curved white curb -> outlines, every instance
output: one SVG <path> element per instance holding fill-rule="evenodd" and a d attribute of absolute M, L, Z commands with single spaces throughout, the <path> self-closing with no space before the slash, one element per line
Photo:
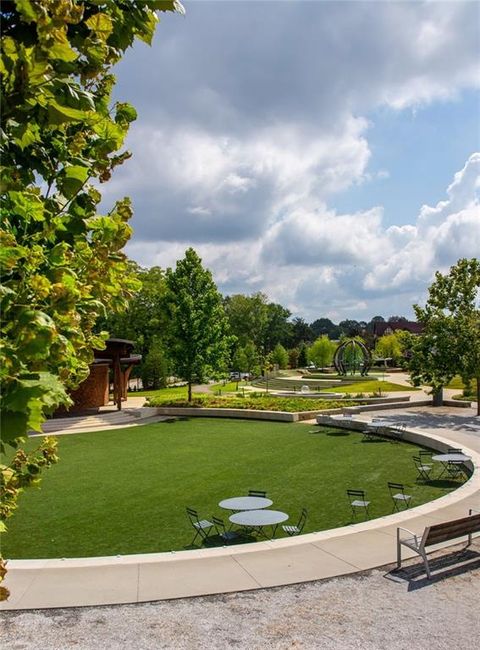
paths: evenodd
<path fill-rule="evenodd" d="M 284 538 L 242 545 L 166 553 L 63 559 L 12 560 L 8 562 L 8 574 L 6 585 L 11 591 L 10 600 L 0 605 L 1 609 L 24 609 L 128 603 L 255 589 L 331 577 L 382 566 L 395 560 L 395 527 L 401 525 L 421 532 L 426 525 L 467 515 L 469 507 L 480 508 L 480 440 L 477 450 L 461 445 L 465 453 L 471 457 L 470 466 L 473 474 L 467 482 L 446 496 L 402 512 L 345 527 L 306 534 L 298 537 Z M 441 451 L 450 446 L 458 446 L 458 441 L 412 428 L 405 433 L 406 440 Z M 349 421 L 348 428 L 353 428 L 358 422 Z"/>

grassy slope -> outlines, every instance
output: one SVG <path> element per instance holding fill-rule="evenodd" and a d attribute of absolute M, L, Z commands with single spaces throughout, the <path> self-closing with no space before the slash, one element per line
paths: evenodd
<path fill-rule="evenodd" d="M 308 425 L 236 420 L 214 420 L 201 418 L 149 425 L 121 430 L 63 436 L 59 438 L 60 463 L 45 473 L 41 489 L 28 489 L 21 498 L 19 510 L 9 522 L 9 533 L 4 537 L 2 550 L 5 557 L 20 558 L 108 555 L 163 551 L 184 548 L 192 540 L 192 531 L 185 516 L 185 505 L 196 507 L 202 516 L 221 515 L 226 519 L 228 514 L 217 507 L 222 498 L 245 494 L 249 488 L 265 489 L 274 501 L 274 508 L 288 512 L 293 522 L 304 505 L 310 512 L 305 532 L 345 525 L 352 521 L 345 493 L 347 487 L 366 489 L 371 502 L 372 516 L 386 515 L 392 511 L 386 484 L 387 480 L 404 481 L 416 504 L 443 495 L 447 486 L 424 486 L 415 482 L 416 474 L 412 459 L 416 448 L 406 443 L 362 443 L 362 434 L 315 428 L 320 433 L 312 434 Z"/>
<path fill-rule="evenodd" d="M 387 381 L 376 381 L 378 380 L 371 381 L 367 380 L 362 382 L 357 382 L 353 384 L 344 385 L 338 388 L 338 392 L 353 393 L 371 393 L 380 389 L 385 393 L 405 391 L 414 391 L 419 389 L 414 387 L 397 384 Z M 321 392 L 331 392 L 335 390 L 335 387 L 334 387 Z"/>

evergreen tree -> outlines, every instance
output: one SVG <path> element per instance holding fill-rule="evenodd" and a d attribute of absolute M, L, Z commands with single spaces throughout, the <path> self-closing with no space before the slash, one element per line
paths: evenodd
<path fill-rule="evenodd" d="M 308 363 L 307 351 L 307 347 L 305 344 L 301 344 L 299 350 L 298 363 L 298 367 L 300 368 L 304 368 L 306 367 Z"/>

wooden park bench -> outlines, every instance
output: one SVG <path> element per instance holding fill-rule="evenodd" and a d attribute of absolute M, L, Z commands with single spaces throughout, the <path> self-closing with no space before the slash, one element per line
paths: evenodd
<path fill-rule="evenodd" d="M 469 510 L 469 516 L 451 521 L 441 523 L 426 527 L 421 538 L 407 529 L 399 527 L 397 529 L 397 568 L 400 568 L 402 563 L 401 550 L 402 545 L 414 551 L 422 557 L 426 570 L 427 577 L 430 578 L 431 574 L 426 552 L 426 547 L 435 545 L 446 541 L 455 539 L 464 536 L 468 536 L 468 542 L 467 546 L 471 544 L 472 540 L 472 534 L 480 531 L 480 512 Z M 408 532 L 409 536 L 402 538 L 400 531 Z"/>

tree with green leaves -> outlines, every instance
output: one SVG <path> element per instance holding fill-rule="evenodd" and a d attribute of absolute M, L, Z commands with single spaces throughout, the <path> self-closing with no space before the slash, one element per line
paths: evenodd
<path fill-rule="evenodd" d="M 132 339 L 135 343 L 135 352 L 142 354 L 145 359 L 155 340 L 157 344 L 165 340 L 168 327 L 168 315 L 165 307 L 166 285 L 165 271 L 159 267 L 153 267 L 146 269 L 140 267 L 134 263 L 129 262 L 139 283 L 138 289 L 132 295 L 125 310 L 117 313 L 109 313 L 106 319 L 101 319 L 97 324 L 97 329 L 107 330 L 112 337 Z"/>
<path fill-rule="evenodd" d="M 314 363 L 317 368 L 321 368 L 323 370 L 326 366 L 331 365 L 337 345 L 330 340 L 327 335 L 323 335 L 314 342 L 308 350 L 308 358 L 311 363 Z"/>
<path fill-rule="evenodd" d="M 75 387 L 87 376 L 93 348 L 101 348 L 108 333 L 95 333 L 96 319 L 108 310 L 119 310 L 138 285 L 121 250 L 132 234 L 128 221 L 132 212 L 128 198 L 117 201 L 107 214 L 96 213 L 102 196 L 98 188 L 130 154 L 121 149 L 130 124 L 136 117 L 135 109 L 127 103 L 110 101 L 115 79 L 110 71 L 137 37 L 150 43 L 157 21 L 156 10 L 169 11 L 182 10 L 177 1 L 127 3 L 110 0 L 83 3 L 72 0 L 18 0 L 1 2 L 2 48 L 0 63 L 2 99 L 0 143 L 2 160 L 1 293 L 2 324 L 1 376 L 2 444 L 18 448 L 30 428 L 40 432 L 45 417 L 61 404 L 69 405 L 67 389 Z M 56 462 L 55 443 L 47 438 L 38 451 L 27 454 L 19 449 L 10 464 L 1 466 L 2 523 L 13 513 L 19 492 L 29 485 L 38 483 L 40 469 Z"/>
<path fill-rule="evenodd" d="M 263 348 L 267 353 L 274 350 L 277 344 L 286 345 L 291 337 L 291 324 L 287 321 L 291 314 L 289 310 L 278 304 L 274 303 L 267 303 L 267 320 L 265 326 L 263 338 Z"/>
<path fill-rule="evenodd" d="M 295 369 L 298 367 L 299 353 L 299 352 L 298 348 L 293 348 L 289 350 L 288 349 L 289 364 L 290 368 Z"/>
<path fill-rule="evenodd" d="M 232 358 L 232 370 L 236 372 L 248 372 L 248 361 L 247 356 L 244 349 L 238 346 Z"/>
<path fill-rule="evenodd" d="M 301 344 L 299 347 L 298 362 L 298 367 L 300 368 L 304 368 L 307 366 L 308 362 L 308 356 L 307 347 L 305 344 Z"/>
<path fill-rule="evenodd" d="M 466 384 L 475 379 L 477 387 L 477 414 L 480 415 L 480 263 L 477 258 L 467 259 L 459 259 L 446 276 L 437 271 L 435 278 L 428 291 L 428 298 L 424 307 L 414 305 L 417 320 L 423 324 L 425 330 L 413 343 L 411 352 L 412 356 L 409 366 L 413 383 L 417 385 L 424 384 L 432 386 L 434 393 L 441 393 L 442 388 L 448 384 L 455 375 L 460 375 Z"/>
<path fill-rule="evenodd" d="M 188 402 L 192 400 L 192 385 L 194 381 L 202 381 L 206 377 L 224 372 L 228 366 L 230 346 L 232 342 L 222 300 L 209 270 L 203 268 L 201 259 L 193 249 L 189 248 L 185 253 L 185 257 L 177 262 L 175 270 L 169 268 L 166 275 L 167 293 L 166 302 L 170 317 L 169 340 L 169 354 L 174 362 L 176 373 L 188 382 Z"/>
<path fill-rule="evenodd" d="M 150 345 L 149 350 L 145 357 L 141 366 L 140 373 L 142 384 L 144 389 L 151 389 L 155 390 L 166 387 L 169 375 L 169 363 L 162 343 L 159 339 L 153 338 Z"/>
<path fill-rule="evenodd" d="M 330 319 L 326 318 L 319 318 L 310 324 L 310 327 L 315 336 L 318 337 L 323 335 L 327 335 L 329 339 L 339 339 L 342 333 L 342 332 L 338 325 L 335 325 Z"/>
<path fill-rule="evenodd" d="M 245 346 L 249 342 L 253 342 L 259 352 L 262 350 L 264 339 L 265 330 L 268 322 L 267 296 L 259 292 L 251 295 L 235 294 L 224 299 L 224 305 L 232 333 L 236 336 L 241 346 Z"/>
<path fill-rule="evenodd" d="M 289 358 L 286 349 L 279 342 L 275 347 L 270 356 L 272 363 L 277 365 L 281 369 L 286 369 L 288 365 Z"/>
<path fill-rule="evenodd" d="M 294 347 L 298 347 L 304 344 L 311 342 L 315 339 L 315 335 L 310 327 L 303 318 L 297 317 L 292 320 L 291 326 L 291 333 L 290 344 Z"/>
<path fill-rule="evenodd" d="M 246 358 L 247 366 L 246 371 L 252 376 L 259 376 L 261 372 L 261 362 L 259 354 L 257 349 L 253 342 L 248 341 L 243 349 Z"/>
<path fill-rule="evenodd" d="M 382 336 L 376 342 L 374 351 L 376 356 L 381 359 L 391 359 L 394 364 L 397 364 L 401 358 L 403 353 L 402 340 L 398 333 L 395 332 L 391 334 Z"/>

